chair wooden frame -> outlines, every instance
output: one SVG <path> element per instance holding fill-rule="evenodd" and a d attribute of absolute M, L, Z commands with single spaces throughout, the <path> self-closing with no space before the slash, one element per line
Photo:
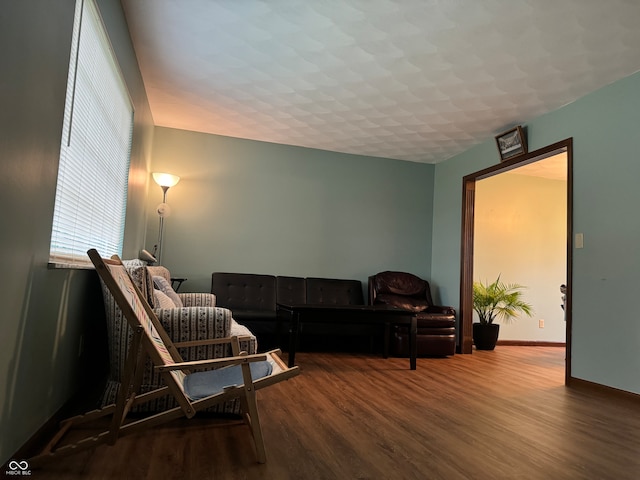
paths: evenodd
<path fill-rule="evenodd" d="M 258 463 L 266 463 L 266 454 L 256 400 L 256 391 L 299 374 L 299 367 L 289 367 L 280 359 L 281 350 L 273 350 L 265 353 L 249 355 L 240 351 L 239 337 L 211 339 L 200 341 L 173 343 L 144 297 L 133 283 L 120 259 L 116 256 L 104 260 L 95 249 L 90 249 L 88 253 L 100 277 L 111 292 L 133 331 L 133 338 L 128 352 L 123 381 L 115 404 L 64 420 L 60 425 L 60 429 L 40 453 L 29 460 L 30 466 L 37 466 L 47 461 L 105 444 L 113 445 L 120 436 L 126 435 L 182 417 L 193 418 L 198 411 L 231 399 L 240 398 L 243 418 L 253 435 Z M 184 390 L 183 380 L 193 370 L 219 368 L 239 364 L 242 374 L 243 384 L 226 387 L 219 392 L 198 400 L 192 400 Z M 185 362 L 178 353 L 177 347 L 231 343 L 233 357 L 229 357 Z M 74 427 L 110 415 L 111 419 L 109 428 L 105 431 L 62 446 L 58 446 L 65 435 Z M 133 406 L 167 395 L 173 395 L 179 406 L 142 418 L 128 419 L 127 415 Z M 141 376 L 146 358 L 145 354 L 149 355 L 155 367 L 161 374 L 166 386 L 156 390 L 141 394 L 137 394 L 141 381 Z M 272 373 L 256 380 L 252 379 L 250 363 L 269 360 L 273 367 Z"/>

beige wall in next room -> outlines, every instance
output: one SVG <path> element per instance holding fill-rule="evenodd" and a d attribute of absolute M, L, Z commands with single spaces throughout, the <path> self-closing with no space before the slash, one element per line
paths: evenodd
<path fill-rule="evenodd" d="M 505 283 L 518 283 L 526 286 L 524 299 L 534 306 L 533 317 L 522 316 L 509 324 L 500 323 L 500 340 L 511 340 L 564 342 L 566 332 L 561 300 L 560 284 L 566 283 L 566 248 L 567 186 L 566 180 L 549 179 L 522 175 L 515 170 L 478 181 L 476 185 L 474 238 L 474 280 L 493 281 L 499 274 Z M 544 328 L 539 327 L 539 319 L 544 319 Z"/>

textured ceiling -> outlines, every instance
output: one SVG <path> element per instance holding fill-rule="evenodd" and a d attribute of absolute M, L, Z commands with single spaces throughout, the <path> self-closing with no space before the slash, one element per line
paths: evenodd
<path fill-rule="evenodd" d="M 441 162 L 513 126 L 560 107 L 640 69 L 640 0 L 206 0 L 122 0 L 156 125 L 243 138 L 357 154 L 430 163 Z"/>

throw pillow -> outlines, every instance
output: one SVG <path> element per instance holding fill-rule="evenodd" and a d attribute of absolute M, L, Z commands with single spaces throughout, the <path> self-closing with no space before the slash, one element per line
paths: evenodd
<path fill-rule="evenodd" d="M 160 290 L 154 289 L 155 308 L 166 309 L 172 309 L 177 307 L 172 300 L 164 293 Z"/>
<path fill-rule="evenodd" d="M 171 299 L 177 308 L 182 308 L 183 304 L 179 296 L 173 289 L 168 281 L 164 277 L 160 276 L 153 276 L 153 281 L 156 287 Z"/>

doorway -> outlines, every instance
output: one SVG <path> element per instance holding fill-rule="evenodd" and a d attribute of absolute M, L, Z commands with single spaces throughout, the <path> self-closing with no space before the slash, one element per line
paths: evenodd
<path fill-rule="evenodd" d="M 534 163 L 561 155 L 566 157 L 566 231 L 565 235 L 566 257 L 566 271 L 564 276 L 566 287 L 566 298 L 564 315 L 566 320 L 565 330 L 566 353 L 565 376 L 565 384 L 570 377 L 571 365 L 571 316 L 572 226 L 572 139 L 568 139 L 466 176 L 463 181 L 462 251 L 460 296 L 461 300 L 460 309 L 460 322 L 458 336 L 458 352 L 468 354 L 472 353 L 472 327 L 473 319 L 472 296 L 472 287 L 474 276 L 474 249 L 475 235 L 474 230 L 476 191 L 477 187 L 476 182 L 525 166 L 539 169 L 544 163 L 536 165 Z M 555 287 L 558 310 L 561 297 L 559 282 Z M 523 247 L 522 255 L 528 254 Z M 540 325 L 537 319 L 536 326 Z"/>

